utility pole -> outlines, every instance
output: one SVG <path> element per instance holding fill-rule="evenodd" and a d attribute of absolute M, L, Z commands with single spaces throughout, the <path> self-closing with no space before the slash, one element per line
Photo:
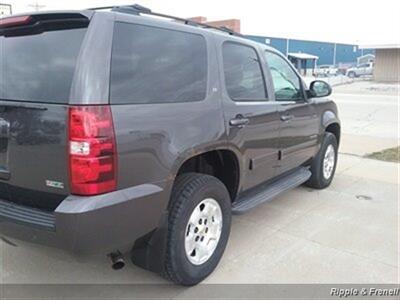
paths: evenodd
<path fill-rule="evenodd" d="M 336 57 L 337 45 L 338 44 L 334 43 L 333 56 L 333 66 L 337 65 L 336 64 Z"/>
<path fill-rule="evenodd" d="M 34 4 L 30 4 L 27 6 L 31 7 L 36 11 L 38 11 L 43 8 L 47 6 L 46 5 L 42 5 L 38 3 L 38 2 L 37 0 Z"/>
<path fill-rule="evenodd" d="M 289 50 L 289 38 L 287 38 L 286 41 L 286 56 L 288 56 Z"/>

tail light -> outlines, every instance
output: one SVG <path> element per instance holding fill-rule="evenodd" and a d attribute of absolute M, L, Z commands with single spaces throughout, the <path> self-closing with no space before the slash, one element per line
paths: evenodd
<path fill-rule="evenodd" d="M 71 193 L 79 195 L 94 195 L 114 191 L 117 185 L 116 174 L 117 174 L 116 147 L 112 116 L 110 106 L 74 106 L 69 108 L 69 149 L 70 181 Z"/>
<path fill-rule="evenodd" d="M 9 17 L 1 19 L 0 20 L 0 28 L 3 28 L 15 26 L 20 26 L 29 24 L 32 20 L 33 19 L 29 16 L 18 16 L 14 17 Z"/>

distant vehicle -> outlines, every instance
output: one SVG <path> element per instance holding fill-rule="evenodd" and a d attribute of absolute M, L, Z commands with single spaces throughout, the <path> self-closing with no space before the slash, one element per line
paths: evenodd
<path fill-rule="evenodd" d="M 338 69 L 338 75 L 345 75 L 347 74 L 347 70 L 355 65 L 351 63 L 339 63 L 337 67 Z"/>
<path fill-rule="evenodd" d="M 351 78 L 353 78 L 365 75 L 372 75 L 374 66 L 374 64 L 373 62 L 369 62 L 369 63 L 362 64 L 355 67 L 351 68 L 348 69 L 346 75 Z"/>
<path fill-rule="evenodd" d="M 321 77 L 336 76 L 338 73 L 338 69 L 331 65 L 321 65 L 320 67 L 319 65 L 315 72 L 315 74 L 317 77 Z"/>
<path fill-rule="evenodd" d="M 364 55 L 357 58 L 357 65 L 365 64 L 369 63 L 374 62 L 375 58 L 375 55 L 369 53 L 369 54 Z"/>

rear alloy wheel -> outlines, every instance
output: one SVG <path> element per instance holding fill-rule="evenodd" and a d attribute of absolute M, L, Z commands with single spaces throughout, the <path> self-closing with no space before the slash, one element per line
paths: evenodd
<path fill-rule="evenodd" d="M 194 265 L 200 265 L 206 262 L 213 254 L 218 244 L 221 235 L 223 218 L 221 209 L 217 201 L 211 198 L 207 198 L 200 202 L 193 211 L 186 227 L 185 247 L 187 259 Z"/>
<path fill-rule="evenodd" d="M 173 188 L 169 210 L 167 244 L 165 264 L 165 274 L 168 278 L 176 283 L 189 286 L 197 284 L 207 277 L 217 266 L 224 252 L 230 234 L 231 216 L 231 205 L 230 196 L 224 184 L 215 177 L 196 173 L 189 173 L 178 176 Z"/>

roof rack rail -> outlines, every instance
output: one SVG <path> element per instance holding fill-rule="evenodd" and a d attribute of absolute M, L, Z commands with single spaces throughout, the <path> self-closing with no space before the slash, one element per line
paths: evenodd
<path fill-rule="evenodd" d="M 110 6 L 90 8 L 87 10 L 104 10 L 109 9 L 112 11 L 123 13 L 139 15 L 148 15 L 160 17 L 170 19 L 184 23 L 186 25 L 188 25 L 221 31 L 229 34 L 230 35 L 242 36 L 241 34 L 234 31 L 224 26 L 220 27 L 209 25 L 204 23 L 196 22 L 192 20 L 159 13 L 153 12 L 149 8 L 142 6 L 138 4 L 134 4 L 132 5 Z"/>

